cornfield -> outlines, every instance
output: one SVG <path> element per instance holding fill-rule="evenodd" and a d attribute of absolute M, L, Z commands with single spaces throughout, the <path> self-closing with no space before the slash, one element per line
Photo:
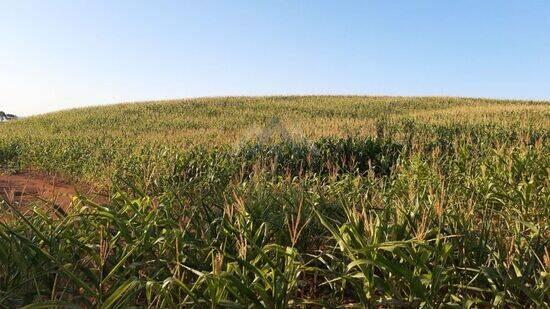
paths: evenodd
<path fill-rule="evenodd" d="M 31 169 L 92 183 L 103 191 L 107 201 L 102 204 L 82 194 L 73 197 L 70 210 L 61 213 L 39 200 L 32 207 L 20 208 L 16 201 L 4 200 L 0 208 L 0 307 L 150 307 L 313 308 L 418 307 L 525 307 L 542 308 L 550 306 L 550 109 L 549 102 L 502 101 L 481 99 L 381 97 L 334 97 L 307 97 L 211 98 L 78 109 L 32 117 L 0 124 L 0 164 L 5 174 Z"/>

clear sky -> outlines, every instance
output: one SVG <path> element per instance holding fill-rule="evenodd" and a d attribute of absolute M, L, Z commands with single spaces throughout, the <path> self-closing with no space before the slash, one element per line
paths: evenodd
<path fill-rule="evenodd" d="M 0 0 L 0 109 L 24 116 L 72 107 L 130 101 L 205 96 L 291 94 L 441 95 L 533 99 L 550 99 L 550 1 L 443 1 L 439 0 L 365 1 L 221 1 L 110 1 L 77 1 L 73 0 L 49 1 Z"/>

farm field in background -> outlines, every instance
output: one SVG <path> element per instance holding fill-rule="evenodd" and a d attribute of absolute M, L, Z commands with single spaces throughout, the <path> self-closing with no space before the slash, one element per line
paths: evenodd
<path fill-rule="evenodd" d="M 85 193 L 74 196 L 63 212 L 40 199 L 22 207 L 15 198 L 4 198 L 0 210 L 0 307 L 19 307 L 27 304 L 64 305 L 111 308 L 132 306 L 159 307 L 361 307 L 548 307 L 550 303 L 550 102 L 503 101 L 483 99 L 427 97 L 293 96 L 289 97 L 231 97 L 125 104 L 69 110 L 0 123 L 0 165 L 5 175 L 31 172 L 56 175 L 70 181 L 88 183 L 104 196 L 98 200 Z"/>

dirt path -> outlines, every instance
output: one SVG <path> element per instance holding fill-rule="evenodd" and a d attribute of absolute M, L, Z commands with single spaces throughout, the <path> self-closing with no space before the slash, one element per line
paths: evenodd
<path fill-rule="evenodd" d="M 32 172 L 24 172 L 19 174 L 7 175 L 0 175 L 0 201 L 5 200 L 14 205 L 18 205 L 23 208 L 34 201 L 41 200 L 46 201 L 65 210 L 69 207 L 72 197 L 77 194 L 77 191 L 88 196 L 101 199 L 102 198 L 92 191 L 92 187 L 80 184 L 76 185 L 68 182 L 58 177 Z"/>

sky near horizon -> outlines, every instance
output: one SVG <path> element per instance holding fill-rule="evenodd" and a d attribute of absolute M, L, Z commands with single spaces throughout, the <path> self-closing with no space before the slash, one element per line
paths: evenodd
<path fill-rule="evenodd" d="M 300 94 L 423 95 L 438 95 L 550 100 L 550 1 L 427 1 L 281 1 L 109 1 L 50 1 L 0 0 L 0 110 L 25 116 L 74 107 L 122 102 L 206 96 Z"/>

